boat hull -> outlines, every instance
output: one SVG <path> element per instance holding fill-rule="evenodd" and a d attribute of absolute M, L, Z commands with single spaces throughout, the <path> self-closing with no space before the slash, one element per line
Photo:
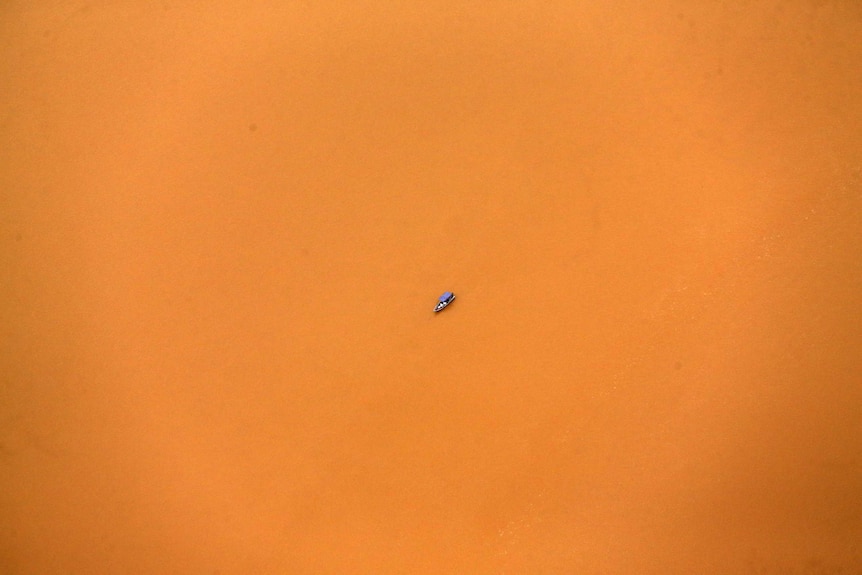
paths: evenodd
<path fill-rule="evenodd" d="M 435 306 L 434 311 L 436 313 L 441 311 L 451 304 L 455 300 L 455 295 L 450 293 L 446 293 L 448 294 L 444 294 Z"/>

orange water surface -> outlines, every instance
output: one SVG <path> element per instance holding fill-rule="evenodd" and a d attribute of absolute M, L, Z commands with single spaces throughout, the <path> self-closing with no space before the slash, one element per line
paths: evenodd
<path fill-rule="evenodd" d="M 145 2 L 6 0 L 0 7 L 0 574 L 862 574 L 862 4 L 855 0 L 456 1 L 271 1 Z M 431 308 L 447 289 L 458 299 L 439 315 Z"/>

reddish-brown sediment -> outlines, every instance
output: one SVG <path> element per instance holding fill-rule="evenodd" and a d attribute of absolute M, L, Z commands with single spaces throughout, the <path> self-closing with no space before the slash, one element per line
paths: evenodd
<path fill-rule="evenodd" d="M 665 2 L 509 2 L 305 3 L 266 2 L 150 3 L 7 2 L 0 11 L 0 569 L 9 574 L 103 573 L 848 573 L 862 571 L 862 240 L 862 10 L 852 1 Z M 449 289 L 459 298 L 444 314 L 431 313 L 438 296 Z"/>

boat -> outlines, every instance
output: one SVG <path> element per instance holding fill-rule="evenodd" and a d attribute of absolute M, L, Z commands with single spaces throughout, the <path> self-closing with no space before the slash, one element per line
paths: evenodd
<path fill-rule="evenodd" d="M 441 311 L 453 302 L 456 296 L 451 292 L 446 291 L 443 295 L 441 295 L 434 309 L 435 313 Z"/>

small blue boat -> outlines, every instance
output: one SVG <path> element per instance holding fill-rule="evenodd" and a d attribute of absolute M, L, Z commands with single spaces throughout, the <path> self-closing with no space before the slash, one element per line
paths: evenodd
<path fill-rule="evenodd" d="M 434 313 L 439 312 L 445 308 L 454 301 L 455 295 L 451 292 L 446 292 L 440 296 L 439 300 L 434 309 Z"/>

